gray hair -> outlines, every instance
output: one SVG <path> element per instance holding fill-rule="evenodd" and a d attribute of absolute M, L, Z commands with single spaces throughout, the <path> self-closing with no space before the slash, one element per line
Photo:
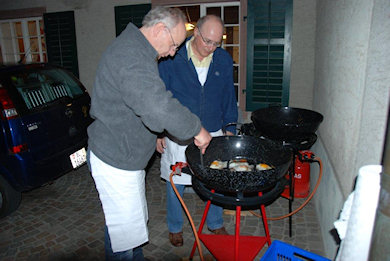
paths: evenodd
<path fill-rule="evenodd" d="M 160 22 L 165 24 L 170 29 L 174 27 L 181 22 L 186 23 L 187 21 L 186 17 L 185 16 L 181 10 L 177 8 L 172 8 L 161 6 L 156 6 L 149 11 L 144 18 L 142 22 L 142 25 L 146 27 L 151 27 Z"/>
<path fill-rule="evenodd" d="M 197 21 L 196 27 L 197 26 L 200 30 L 202 26 L 205 22 L 206 22 L 211 19 L 215 19 L 221 24 L 222 28 L 224 27 L 224 23 L 222 19 L 218 16 L 214 15 L 207 15 L 202 17 Z"/>

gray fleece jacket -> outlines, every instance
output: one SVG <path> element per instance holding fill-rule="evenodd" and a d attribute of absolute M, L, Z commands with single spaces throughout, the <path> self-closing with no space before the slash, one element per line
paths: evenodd
<path fill-rule="evenodd" d="M 177 138 L 182 140 L 189 139 L 199 133 L 201 126 L 199 119 L 175 99 L 170 92 L 166 91 L 165 86 L 159 75 L 157 63 L 158 54 L 135 25 L 129 24 L 126 28 L 112 43 L 103 54 L 97 70 L 92 97 L 90 115 L 95 119 L 88 129 L 88 147 L 101 160 L 114 167 L 126 170 L 139 170 L 144 169 L 155 150 L 156 142 L 156 134 L 165 130 Z"/>

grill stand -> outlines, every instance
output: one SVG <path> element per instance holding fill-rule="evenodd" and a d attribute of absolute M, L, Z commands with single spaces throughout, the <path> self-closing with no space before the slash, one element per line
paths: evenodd
<path fill-rule="evenodd" d="M 288 201 L 289 214 L 292 212 L 292 206 L 294 199 L 295 162 L 301 150 L 309 150 L 316 141 L 317 139 L 317 135 L 313 133 L 305 135 L 297 139 L 294 139 L 286 141 L 280 140 L 275 140 L 275 142 L 281 142 L 285 146 L 291 148 L 293 151 L 293 160 L 288 172 L 289 177 L 288 184 L 289 191 L 286 193 L 282 192 L 281 197 L 286 198 Z M 253 123 L 248 123 L 246 124 L 242 124 L 238 134 L 247 135 L 262 138 L 266 138 L 260 131 L 256 129 Z M 292 215 L 288 217 L 289 219 L 289 237 L 292 237 Z"/>
<path fill-rule="evenodd" d="M 295 194 L 294 183 L 295 185 L 295 163 L 297 158 L 299 158 L 301 162 L 312 162 L 310 159 L 304 158 L 300 152 L 296 149 L 294 149 L 292 164 L 291 165 L 288 172 L 289 177 L 288 184 L 285 191 L 281 194 L 281 197 L 285 198 L 288 200 L 289 208 L 289 213 L 293 212 L 292 208 L 292 204 L 294 200 Z M 292 237 L 292 215 L 291 215 L 287 218 L 289 218 L 289 237 Z"/>
<path fill-rule="evenodd" d="M 294 200 L 294 182 L 295 176 L 294 178 L 295 172 L 295 161 L 297 156 L 295 151 L 293 157 L 292 163 L 289 169 L 288 173 L 289 177 L 288 186 L 288 194 L 282 193 L 281 197 L 288 199 L 288 203 L 289 213 L 293 212 L 292 211 L 292 204 Z M 289 237 L 292 237 L 292 215 L 291 215 L 287 218 L 289 218 Z"/>
<path fill-rule="evenodd" d="M 265 232 L 265 236 L 246 236 L 240 235 L 240 229 L 241 207 L 240 203 L 235 202 L 236 216 L 235 235 L 224 235 L 204 234 L 202 233 L 206 219 L 210 206 L 212 200 L 221 197 L 212 189 L 207 192 L 209 193 L 204 193 L 203 189 L 205 188 L 198 179 L 193 178 L 192 181 L 194 190 L 203 197 L 208 197 L 207 203 L 203 214 L 199 228 L 197 232 L 199 238 L 202 242 L 217 260 L 236 261 L 249 261 L 253 260 L 267 242 L 268 246 L 272 243 L 271 242 L 264 203 L 260 203 L 260 210 Z M 267 202 L 276 196 L 272 193 L 267 193 L 263 195 L 260 191 L 257 198 L 261 202 Z M 280 189 L 283 189 L 285 183 L 281 182 L 281 184 L 276 185 L 274 191 L 280 191 L 275 195 L 279 196 L 281 192 Z M 190 256 L 190 260 L 192 260 L 197 246 L 195 241 Z M 209 196 L 214 194 L 216 198 Z"/>

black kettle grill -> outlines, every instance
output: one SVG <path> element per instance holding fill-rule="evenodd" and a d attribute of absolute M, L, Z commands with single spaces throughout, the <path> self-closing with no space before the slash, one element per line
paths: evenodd
<path fill-rule="evenodd" d="M 263 135 L 271 139 L 276 140 L 289 141 L 300 140 L 304 137 L 310 136 L 316 132 L 320 124 L 323 120 L 323 116 L 319 113 L 311 110 L 289 107 L 282 107 L 272 106 L 274 107 L 263 108 L 252 112 L 251 119 L 256 129 Z"/>
<path fill-rule="evenodd" d="M 220 136 L 212 139 L 203 157 L 203 162 L 204 166 L 202 166 L 198 148 L 193 144 L 189 145 L 186 151 L 187 161 L 194 176 L 206 185 L 220 192 L 258 192 L 269 188 L 275 185 L 277 181 L 283 177 L 287 171 L 292 159 L 292 152 L 289 150 L 270 140 L 256 138 L 249 136 Z M 272 167 L 272 169 L 259 171 L 258 170 L 246 171 L 232 171 L 228 169 L 213 169 L 209 167 L 214 160 L 227 161 L 234 159 L 241 159 L 243 158 L 255 164 L 261 163 L 265 163 Z"/>
<path fill-rule="evenodd" d="M 192 173 L 192 183 L 195 191 L 217 204 L 223 205 L 228 208 L 239 205 L 244 206 L 249 206 L 258 205 L 272 200 L 278 197 L 282 191 L 286 183 L 284 177 L 292 161 L 292 151 L 268 139 L 261 139 L 249 136 L 220 136 L 212 139 L 203 157 L 203 165 L 199 153 L 199 149 L 193 144 L 189 145 L 186 150 L 187 161 Z M 214 160 L 227 161 L 234 159 L 241 159 L 244 158 L 250 163 L 256 164 L 263 163 L 273 167 L 272 169 L 259 171 L 260 170 L 244 171 L 232 171 L 228 169 L 213 169 L 209 166 Z M 262 197 L 258 197 L 257 192 L 265 191 Z M 215 190 L 218 193 L 211 193 L 211 189 Z"/>

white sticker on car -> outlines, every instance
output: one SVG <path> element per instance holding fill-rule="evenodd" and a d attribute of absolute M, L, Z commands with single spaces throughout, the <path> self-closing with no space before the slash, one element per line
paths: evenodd
<path fill-rule="evenodd" d="M 86 162 L 86 152 L 85 148 L 83 148 L 70 155 L 70 158 L 73 168 L 76 168 L 82 165 Z"/>

